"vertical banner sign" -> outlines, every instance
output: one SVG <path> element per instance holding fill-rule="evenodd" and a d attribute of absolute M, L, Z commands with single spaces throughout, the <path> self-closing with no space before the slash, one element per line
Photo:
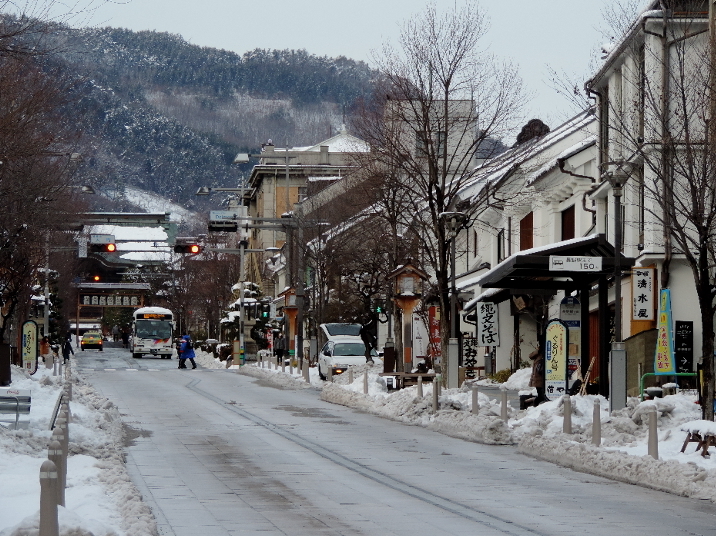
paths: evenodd
<path fill-rule="evenodd" d="M 659 304 L 658 330 L 654 369 L 655 374 L 672 374 L 676 373 L 674 361 L 674 343 L 670 291 L 669 289 L 662 289 L 660 293 Z"/>
<path fill-rule="evenodd" d="M 477 351 L 478 347 L 477 338 L 473 337 L 464 337 L 462 340 L 462 350 L 463 362 L 465 369 L 465 378 L 473 379 L 477 377 L 475 367 L 477 367 Z"/>
<path fill-rule="evenodd" d="M 268 328 L 266 337 L 269 350 L 273 351 L 274 343 L 273 334 L 273 330 Z"/>
<path fill-rule="evenodd" d="M 441 361 L 441 348 L 440 325 L 440 308 L 437 306 L 430 306 L 428 311 L 429 325 L 429 345 L 428 354 L 432 360 L 433 364 L 439 364 Z"/>
<path fill-rule="evenodd" d="M 655 317 L 655 301 L 654 286 L 655 268 L 644 268 L 642 269 L 636 269 L 632 270 L 632 298 L 633 304 L 632 311 L 632 320 L 654 321 Z"/>
<path fill-rule="evenodd" d="M 477 337 L 479 346 L 500 346 L 498 326 L 499 326 L 498 317 L 498 309 L 497 304 L 489 302 L 482 302 L 477 305 Z"/>
<path fill-rule="evenodd" d="M 36 322 L 32 321 L 25 321 L 22 326 L 22 339 L 21 356 L 23 369 L 31 374 L 36 373 L 38 362 L 38 327 Z"/>
<path fill-rule="evenodd" d="M 569 334 L 568 357 L 568 370 L 567 385 L 569 389 L 579 377 L 579 373 L 581 361 L 581 353 L 580 349 L 581 337 L 581 305 L 577 298 L 569 297 L 565 297 L 560 304 L 560 313 L 559 318 L 567 325 Z"/>
<path fill-rule="evenodd" d="M 675 321 L 675 353 L 677 373 L 693 373 L 693 321 Z"/>
<path fill-rule="evenodd" d="M 569 332 L 567 326 L 559 320 L 551 320 L 548 325 L 546 331 L 545 360 L 545 393 L 547 398 L 551 400 L 556 399 L 565 394 L 567 383 L 567 366 L 568 352 Z"/>

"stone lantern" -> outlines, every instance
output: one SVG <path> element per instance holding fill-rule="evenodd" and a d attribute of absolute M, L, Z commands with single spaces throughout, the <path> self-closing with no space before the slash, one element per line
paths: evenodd
<path fill-rule="evenodd" d="M 427 274 L 409 260 L 403 265 L 398 267 L 387 276 L 393 280 L 393 298 L 397 306 L 402 310 L 403 334 L 403 372 L 411 372 L 415 364 L 413 360 L 412 321 L 412 312 L 423 296 L 423 284 L 428 278 Z"/>

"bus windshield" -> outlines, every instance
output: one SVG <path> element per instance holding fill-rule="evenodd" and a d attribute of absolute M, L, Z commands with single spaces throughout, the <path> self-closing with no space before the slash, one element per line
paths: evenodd
<path fill-rule="evenodd" d="M 138 319 L 136 322 L 136 338 L 153 339 L 169 339 L 172 335 L 172 325 L 170 321 L 158 320 Z"/>

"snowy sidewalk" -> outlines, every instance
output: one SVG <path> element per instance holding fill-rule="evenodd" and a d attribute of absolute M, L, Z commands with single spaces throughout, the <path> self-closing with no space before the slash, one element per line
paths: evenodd
<path fill-rule="evenodd" d="M 432 385 L 425 384 L 423 398 L 418 398 L 416 387 L 389 392 L 376 367 L 357 367 L 353 382 L 349 384 L 347 374 L 335 377 L 332 384 L 320 380 L 315 369 L 310 369 L 310 385 L 295 371 L 294 375 L 274 369 L 264 368 L 252 363 L 241 367 L 239 372 L 273 382 L 289 388 L 319 388 L 323 400 L 369 412 L 382 417 L 425 427 L 447 435 L 486 444 L 518 445 L 518 452 L 579 471 L 679 495 L 716 502 L 716 459 L 703 457 L 692 448 L 680 453 L 686 434 L 680 429 L 684 424 L 699 418 L 701 410 L 691 395 L 679 394 L 641 403 L 637 398 L 628 399 L 628 407 L 609 415 L 607 399 L 592 395 L 572 397 L 572 435 L 563 434 L 564 408 L 562 400 L 551 401 L 525 410 L 510 407 L 508 422 L 501 420 L 499 401 L 479 392 L 479 414 L 471 414 L 471 390 L 467 387 L 442 391 L 437 412 L 432 412 Z M 656 407 L 658 420 L 659 460 L 647 455 L 648 410 Z M 591 445 L 592 416 L 595 398 L 601 401 L 601 446 Z M 504 385 L 514 390 L 526 389 L 527 368 L 514 374 Z M 363 370 L 368 370 L 369 394 L 363 394 Z"/>

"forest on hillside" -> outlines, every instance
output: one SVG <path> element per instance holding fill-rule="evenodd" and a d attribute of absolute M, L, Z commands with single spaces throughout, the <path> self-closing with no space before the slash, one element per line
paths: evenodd
<path fill-rule="evenodd" d="M 370 93 L 375 74 L 366 64 L 342 57 L 334 58 L 315 56 L 304 50 L 254 50 L 242 54 L 189 44 L 181 36 L 151 31 L 138 32 L 114 28 L 72 29 L 62 25 L 53 25 L 44 43 L 49 53 L 43 59 L 48 71 L 70 73 L 75 79 L 72 114 L 81 126 L 83 135 L 77 149 L 84 157 L 77 171 L 82 179 L 120 201 L 122 188 L 130 185 L 159 193 L 174 201 L 193 203 L 197 186 L 235 186 L 250 167 L 232 168 L 231 163 L 237 152 L 257 152 L 261 144 L 269 138 L 291 146 L 312 145 L 335 134 L 355 100 Z"/>

